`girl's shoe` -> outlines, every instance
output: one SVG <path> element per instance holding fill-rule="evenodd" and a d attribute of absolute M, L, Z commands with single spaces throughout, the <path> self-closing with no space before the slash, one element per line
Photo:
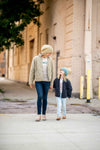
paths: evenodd
<path fill-rule="evenodd" d="M 57 117 L 56 120 L 61 120 L 61 117 Z"/>
<path fill-rule="evenodd" d="M 43 121 L 46 121 L 46 115 L 43 115 L 42 118 Z"/>
<path fill-rule="evenodd" d="M 62 119 L 66 119 L 66 116 L 63 116 Z"/>
<path fill-rule="evenodd" d="M 37 115 L 35 122 L 36 121 L 40 121 L 41 119 L 41 115 Z"/>

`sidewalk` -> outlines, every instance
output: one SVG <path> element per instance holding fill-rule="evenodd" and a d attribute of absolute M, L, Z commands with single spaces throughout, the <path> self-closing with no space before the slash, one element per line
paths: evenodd
<path fill-rule="evenodd" d="M 35 88 L 34 90 L 32 89 L 28 86 L 22 83 L 20 83 L 13 81 L 9 80 L 5 78 L 0 77 L 0 89 L 1 89 L 6 93 L 0 93 L 0 99 L 4 99 L 19 100 L 28 100 L 36 98 L 36 92 L 34 92 Z"/>
<path fill-rule="evenodd" d="M 47 121 L 45 121 L 35 122 L 35 118 L 36 116 L 32 114 L 7 114 L 3 115 L 4 114 L 0 115 L 0 149 L 3 150 L 67 150 L 99 150 L 100 148 L 100 116 L 94 116 L 90 114 L 68 114 L 66 120 L 62 120 L 58 121 L 55 120 L 56 116 L 56 115 L 52 114 L 48 114 L 47 117 Z"/>
<path fill-rule="evenodd" d="M 86 100 L 81 100 L 77 98 L 72 98 L 69 100 L 67 100 L 67 119 L 58 121 L 56 121 L 56 99 L 53 92 L 51 90 L 49 93 L 48 98 L 47 121 L 45 121 L 35 122 L 36 112 L 36 98 L 37 100 L 36 92 L 35 88 L 31 90 L 27 85 L 8 80 L 4 78 L 0 78 L 0 89 L 4 90 L 6 92 L 0 94 L 0 150 L 36 150 L 56 150 L 54 149 L 61 150 L 99 150 L 100 148 L 100 100 L 96 100 L 96 99 L 91 100 L 91 103 L 86 104 Z"/>

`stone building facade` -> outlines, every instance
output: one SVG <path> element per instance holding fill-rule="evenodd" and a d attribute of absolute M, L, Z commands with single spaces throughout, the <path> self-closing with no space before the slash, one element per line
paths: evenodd
<path fill-rule="evenodd" d="M 98 78 L 100 75 L 100 15 L 99 17 L 100 11 L 100 0 L 45 0 L 45 3 L 40 6 L 44 13 L 39 19 L 41 23 L 41 27 L 38 27 L 32 23 L 26 27 L 23 33 L 23 37 L 25 42 L 24 46 L 18 48 L 12 47 L 10 51 L 6 53 L 6 65 L 8 66 L 6 70 L 6 77 L 10 79 L 19 81 L 24 82 L 28 82 L 30 67 L 32 59 L 34 56 L 40 53 L 41 46 L 44 44 L 50 44 L 54 47 L 54 52 L 52 56 L 53 60 L 54 68 L 54 78 L 56 77 L 61 67 L 66 67 L 71 68 L 71 74 L 67 76 L 71 80 L 73 88 L 73 94 L 79 96 L 80 90 L 80 76 L 84 76 L 84 96 L 86 96 L 85 92 L 86 88 L 87 70 L 90 69 L 91 71 L 91 97 L 92 97 L 98 94 Z"/>

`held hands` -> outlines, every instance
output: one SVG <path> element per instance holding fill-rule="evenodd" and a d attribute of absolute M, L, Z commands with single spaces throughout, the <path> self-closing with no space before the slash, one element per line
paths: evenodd
<path fill-rule="evenodd" d="M 52 85 L 51 84 L 49 88 L 52 89 Z"/>
<path fill-rule="evenodd" d="M 30 88 L 33 88 L 33 84 L 30 84 Z"/>
<path fill-rule="evenodd" d="M 30 88 L 33 88 L 33 84 L 30 84 Z M 51 84 L 50 89 L 52 89 L 52 85 Z"/>

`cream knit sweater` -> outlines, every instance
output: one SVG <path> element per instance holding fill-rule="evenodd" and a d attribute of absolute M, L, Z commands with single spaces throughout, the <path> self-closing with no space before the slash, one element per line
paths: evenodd
<path fill-rule="evenodd" d="M 43 81 L 43 71 L 42 58 L 40 53 L 39 55 L 34 57 L 32 61 L 30 72 L 29 79 L 29 84 L 33 84 L 34 79 L 36 81 Z M 53 78 L 53 65 L 52 58 L 50 57 L 46 58 L 48 59 L 48 78 L 49 80 L 48 81 L 52 82 Z"/>

